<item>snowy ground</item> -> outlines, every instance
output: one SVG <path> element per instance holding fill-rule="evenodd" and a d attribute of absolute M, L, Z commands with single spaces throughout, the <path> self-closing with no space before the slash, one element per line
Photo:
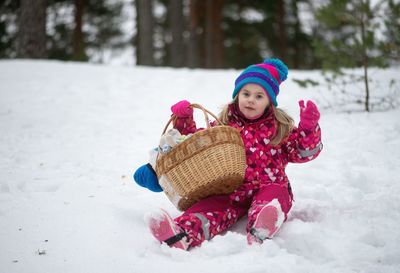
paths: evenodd
<path fill-rule="evenodd" d="M 316 161 L 300 165 L 289 165 L 288 170 L 296 200 L 288 221 L 276 238 L 260 246 L 247 246 L 244 230 L 245 221 L 241 221 L 230 231 L 188 252 L 161 246 L 151 237 L 144 223 L 145 215 L 163 206 L 174 216 L 180 214 L 162 193 L 149 192 L 133 183 L 131 176 L 135 168 L 147 162 L 149 150 L 157 144 L 162 130 L 169 117 L 169 106 L 181 98 L 200 103 L 216 113 L 229 100 L 234 79 L 240 72 L 231 70 L 217 70 L 213 71 L 158 68 L 135 68 L 54 62 L 30 61 L 0 61 L 0 273 L 35 272 L 163 272 L 168 269 L 174 272 L 292 272 L 400 272 L 400 139 L 400 110 L 370 113 L 359 112 L 347 113 L 325 108 L 321 109 L 324 150 Z M 294 78 L 318 77 L 318 72 L 290 71 L 289 80 L 283 84 L 278 101 L 298 122 L 298 98 L 313 99 L 320 105 L 327 101 L 334 105 L 336 96 L 314 90 L 301 89 L 290 80 Z M 399 68 L 373 74 L 384 82 L 399 76 Z"/>

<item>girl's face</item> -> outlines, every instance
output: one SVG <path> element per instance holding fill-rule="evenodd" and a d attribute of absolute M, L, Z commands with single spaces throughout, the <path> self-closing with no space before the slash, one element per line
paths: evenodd
<path fill-rule="evenodd" d="M 243 86 L 239 92 L 238 97 L 238 101 L 239 109 L 244 115 L 248 119 L 255 119 L 261 117 L 265 110 L 270 104 L 270 100 L 263 88 L 257 84 L 250 83 Z"/>

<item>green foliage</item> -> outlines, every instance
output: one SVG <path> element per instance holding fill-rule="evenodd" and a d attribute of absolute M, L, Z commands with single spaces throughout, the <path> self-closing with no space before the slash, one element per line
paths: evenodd
<path fill-rule="evenodd" d="M 17 18 L 16 13 L 19 7 L 19 0 L 0 0 L 0 58 L 12 58 L 16 56 L 16 50 L 15 46 L 16 34 L 15 26 Z"/>
<path fill-rule="evenodd" d="M 383 20 L 384 18 L 385 33 L 384 31 L 385 36 L 385 40 L 380 44 L 380 49 L 385 53 L 387 58 L 391 61 L 395 61 L 400 62 L 400 3 L 398 0 L 397 3 L 393 0 L 388 0 L 388 8 L 385 10 Z"/>
<path fill-rule="evenodd" d="M 298 17 L 299 13 L 296 6 L 301 2 L 306 2 L 309 0 L 304 0 L 300 1 L 296 0 L 285 1 L 284 9 L 285 14 L 282 20 L 286 31 L 283 34 L 279 25 L 279 1 L 245 0 L 227 0 L 224 7 L 223 24 L 225 44 L 225 62 L 227 67 L 242 68 L 254 63 L 258 62 L 267 57 L 278 57 L 282 59 L 287 63 L 289 67 L 300 68 L 311 68 L 318 63 L 313 52 L 312 37 L 303 31 L 301 25 L 302 23 Z M 251 19 L 252 15 L 256 15 L 256 19 Z M 284 39 L 285 46 L 282 46 L 282 39 Z"/>
<path fill-rule="evenodd" d="M 314 0 L 284 0 L 284 17 L 279 5 L 280 1 L 248 0 L 225 0 L 222 18 L 222 24 L 224 44 L 224 67 L 243 68 L 250 64 L 260 62 L 267 57 L 280 57 L 292 68 L 318 68 L 338 72 L 343 68 L 361 67 L 366 65 L 383 67 L 391 63 L 400 61 L 400 2 L 396 0 L 381 0 L 373 7 L 368 0 L 330 0 L 314 15 L 319 24 L 305 31 L 300 16 L 299 6 L 312 6 Z M 85 0 L 83 26 L 84 46 L 85 50 L 77 59 L 102 62 L 102 56 L 107 50 L 114 51 L 129 45 L 134 37 L 128 37 L 123 33 L 122 26 L 127 19 L 123 15 L 123 6 L 126 1 L 120 0 Z M 48 54 L 51 59 L 69 60 L 73 59 L 74 6 L 75 0 L 48 0 L 47 18 Z M 0 0 L 0 58 L 11 58 L 15 56 L 17 25 L 17 12 L 20 0 Z M 154 19 L 155 55 L 157 65 L 168 65 L 168 23 L 166 17 L 167 12 L 158 12 Z M 205 44 L 204 37 L 205 19 L 205 1 L 201 1 L 200 16 L 200 32 L 198 44 L 203 53 Z M 168 10 L 168 0 L 153 0 L 156 6 L 162 10 Z M 201 54 L 198 59 L 206 59 Z M 185 5 L 187 11 L 189 0 Z M 382 25 L 385 29 L 381 33 Z M 378 24 L 379 19 L 382 24 Z"/>
<path fill-rule="evenodd" d="M 124 39 L 121 27 L 125 19 L 122 14 L 123 2 L 102 1 L 102 3 L 96 0 L 87 1 L 86 11 L 84 19 L 84 22 L 91 26 L 85 33 L 87 47 L 101 54 L 107 49 L 120 49 L 128 44 L 131 41 Z"/>
<path fill-rule="evenodd" d="M 68 0 L 51 0 L 48 4 L 48 10 L 52 16 L 48 16 L 49 24 L 53 27 L 48 35 L 49 46 L 48 49 L 50 59 L 87 61 L 89 58 L 98 62 L 102 62 L 102 57 L 104 50 L 111 48 L 116 49 L 120 48 L 130 43 L 123 38 L 123 33 L 121 28 L 124 18 L 122 15 L 123 2 L 102 1 L 92 0 L 84 2 L 83 23 L 84 51 L 80 52 L 77 56 L 73 56 L 73 48 L 74 16 L 73 12 L 74 8 L 74 1 Z"/>
<path fill-rule="evenodd" d="M 123 1 L 105 1 L 89 0 L 85 2 L 83 23 L 85 28 L 83 32 L 85 49 L 76 59 L 83 61 L 87 61 L 89 57 L 100 62 L 103 51 L 107 49 L 119 49 L 129 44 L 130 40 L 124 37 L 121 26 L 125 19 L 122 15 Z M 74 1 L 70 0 L 47 0 L 47 23 L 48 27 L 47 40 L 47 45 L 48 55 L 50 59 L 69 60 L 73 59 L 73 51 L 72 46 L 74 26 Z M 19 0 L 0 0 L 0 58 L 12 58 L 16 56 L 16 39 L 18 28 L 17 19 L 19 4 Z"/>
<path fill-rule="evenodd" d="M 66 60 L 71 60 L 73 52 L 72 45 L 72 38 L 73 30 L 70 25 L 62 22 L 55 22 L 53 33 L 47 35 L 48 45 L 48 55 L 49 59 Z"/>
<path fill-rule="evenodd" d="M 243 68 L 253 63 L 262 61 L 262 57 L 260 53 L 259 47 L 262 42 L 263 38 L 260 34 L 260 23 L 254 22 L 247 22 L 240 14 L 245 9 L 249 7 L 232 3 L 233 4 L 227 6 L 224 15 L 224 24 L 225 52 L 225 65 L 228 67 L 239 68 Z"/>
<path fill-rule="evenodd" d="M 383 49 L 386 42 L 379 38 L 375 35 L 380 26 L 379 21 L 379 17 L 384 8 L 387 1 L 383 0 L 375 3 L 372 5 L 370 0 L 330 0 L 327 5 L 317 11 L 316 17 L 320 25 L 320 31 L 324 33 L 324 39 L 315 40 L 314 45 L 316 49 L 316 55 L 321 59 L 323 71 L 333 71 L 330 77 L 325 75 L 329 88 L 338 87 L 337 83 L 348 78 L 348 74 L 343 72 L 342 68 L 350 68 L 363 67 L 363 76 L 352 79 L 352 82 L 363 82 L 365 86 L 365 96 L 363 100 L 358 99 L 364 103 L 366 112 L 370 110 L 370 80 L 368 76 L 368 69 L 370 66 L 381 67 L 385 67 L 389 65 L 390 61 L 387 57 Z M 396 38 L 393 38 L 394 44 L 396 44 Z M 398 18 L 390 18 L 398 21 Z"/>
<path fill-rule="evenodd" d="M 304 88 L 311 87 L 319 86 L 320 84 L 319 82 L 309 79 L 302 80 L 298 79 L 292 79 L 293 82 L 297 83 L 300 87 Z"/>
<path fill-rule="evenodd" d="M 316 18 L 320 24 L 321 32 L 325 33 L 325 38 L 313 41 L 316 49 L 316 54 L 321 60 L 323 69 L 337 71 L 344 67 L 361 67 L 365 65 L 365 59 L 368 58 L 368 66 L 374 66 L 383 67 L 387 64 L 387 60 L 382 54 L 380 50 L 380 44 L 375 36 L 378 26 L 374 21 L 376 19 L 378 10 L 373 10 L 380 7 L 372 7 L 368 1 L 352 0 L 353 1 L 341 0 L 331 0 L 328 4 L 319 10 L 316 14 Z"/>

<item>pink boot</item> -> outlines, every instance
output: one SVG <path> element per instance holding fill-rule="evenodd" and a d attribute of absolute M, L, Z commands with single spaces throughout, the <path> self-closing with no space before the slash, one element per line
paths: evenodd
<path fill-rule="evenodd" d="M 175 224 L 173 220 L 166 211 L 162 210 L 161 211 L 160 215 L 154 216 L 149 219 L 149 227 L 151 232 L 156 239 L 162 243 L 165 243 L 171 247 L 179 248 L 185 250 L 189 249 L 188 235 L 183 231 L 180 228 L 177 224 Z"/>
<path fill-rule="evenodd" d="M 247 236 L 247 240 L 250 245 L 254 243 L 260 244 L 266 239 L 272 239 L 284 221 L 285 216 L 278 201 L 276 199 L 263 206 L 259 212 L 251 229 Z"/>

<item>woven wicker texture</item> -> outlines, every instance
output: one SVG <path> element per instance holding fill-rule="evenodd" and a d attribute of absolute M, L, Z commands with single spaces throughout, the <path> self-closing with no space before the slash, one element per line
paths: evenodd
<path fill-rule="evenodd" d="M 243 182 L 246 165 L 245 153 L 242 140 L 238 131 L 232 127 L 226 126 L 216 126 L 211 128 L 209 125 L 207 129 L 197 132 L 188 139 L 174 147 L 171 152 L 159 156 L 156 166 L 156 170 L 161 186 L 168 197 L 178 209 L 184 210 L 188 208 L 196 202 L 208 196 L 222 194 L 227 194 L 232 192 Z M 202 109 L 207 119 L 207 110 L 196 104 L 193 107 Z"/>

